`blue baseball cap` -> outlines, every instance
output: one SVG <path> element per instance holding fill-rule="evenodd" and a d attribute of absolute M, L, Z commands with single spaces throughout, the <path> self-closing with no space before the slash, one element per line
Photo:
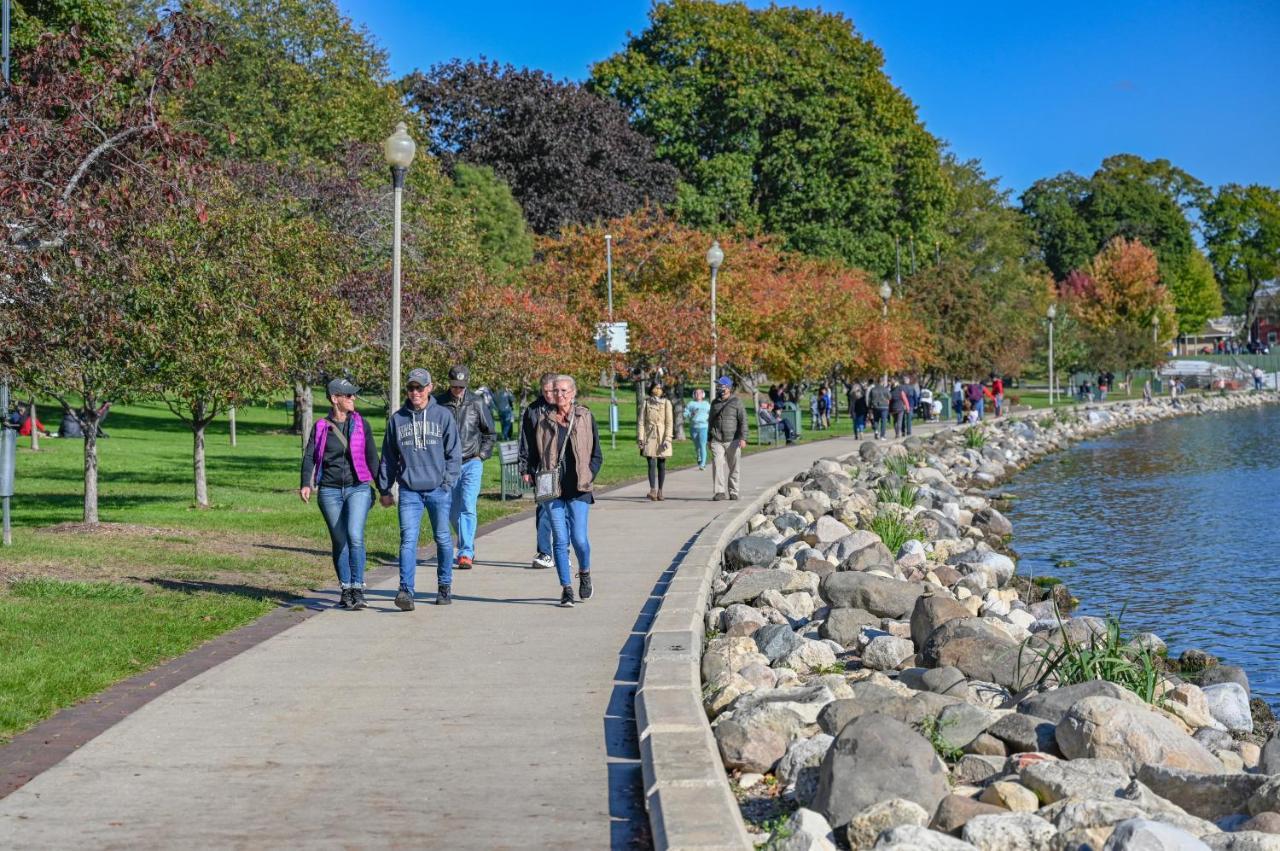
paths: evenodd
<path fill-rule="evenodd" d="M 727 376 L 721 376 L 717 381 L 717 385 L 725 387 L 732 387 L 733 383 L 731 378 Z"/>

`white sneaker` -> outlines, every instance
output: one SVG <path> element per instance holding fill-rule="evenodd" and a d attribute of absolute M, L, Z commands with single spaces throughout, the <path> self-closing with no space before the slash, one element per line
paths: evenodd
<path fill-rule="evenodd" d="M 554 567 L 554 559 L 549 553 L 538 552 L 530 564 L 531 569 L 548 569 Z"/>

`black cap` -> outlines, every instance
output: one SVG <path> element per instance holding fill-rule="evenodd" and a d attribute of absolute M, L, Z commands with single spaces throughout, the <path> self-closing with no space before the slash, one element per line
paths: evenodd
<path fill-rule="evenodd" d="M 455 387 L 467 387 L 469 382 L 469 371 L 464 365 L 453 365 L 448 371 L 449 385 Z"/>
<path fill-rule="evenodd" d="M 357 395 L 360 389 L 354 385 L 348 380 L 344 378 L 338 378 L 330 381 L 326 388 L 329 396 L 352 395 Z"/>
<path fill-rule="evenodd" d="M 430 372 L 424 368 L 415 368 L 408 373 L 406 385 L 416 383 L 424 387 L 432 384 L 432 378 Z"/>

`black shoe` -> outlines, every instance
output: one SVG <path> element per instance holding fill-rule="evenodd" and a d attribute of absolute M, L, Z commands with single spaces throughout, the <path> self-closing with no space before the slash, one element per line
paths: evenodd
<path fill-rule="evenodd" d="M 352 591 L 348 588 L 342 588 L 339 601 L 336 605 L 337 608 L 347 609 L 351 608 L 352 598 Z"/>
<path fill-rule="evenodd" d="M 367 608 L 367 602 L 362 588 L 355 588 L 351 590 L 351 608 L 355 610 L 359 610 Z"/>
<path fill-rule="evenodd" d="M 723 501 L 728 499 L 727 495 L 723 493 L 717 493 L 712 497 L 713 501 Z"/>
<path fill-rule="evenodd" d="M 439 585 L 437 595 L 435 602 L 436 605 L 451 605 L 452 601 L 451 589 L 451 585 Z"/>
<path fill-rule="evenodd" d="M 573 590 L 571 585 L 567 585 L 563 587 L 562 595 L 559 604 L 560 607 L 567 608 L 573 607 L 575 603 Z"/>
<path fill-rule="evenodd" d="M 405 589 L 401 589 L 394 600 L 395 605 L 403 611 L 411 611 L 415 609 L 415 603 L 413 594 L 409 591 Z"/>
<path fill-rule="evenodd" d="M 730 494 L 728 498 L 730 500 L 735 500 L 733 501 L 739 500 L 739 495 L 737 494 Z"/>
<path fill-rule="evenodd" d="M 578 594 L 580 599 L 584 601 L 589 600 L 593 595 L 593 590 L 591 576 L 589 571 L 580 571 L 578 575 L 579 581 L 579 585 Z"/>

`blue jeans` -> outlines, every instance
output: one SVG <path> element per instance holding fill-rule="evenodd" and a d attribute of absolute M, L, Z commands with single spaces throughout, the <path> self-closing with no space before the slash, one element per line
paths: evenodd
<path fill-rule="evenodd" d="M 984 412 L 985 399 L 978 399 L 975 404 L 977 414 L 979 421 L 984 417 Z"/>
<path fill-rule="evenodd" d="M 913 414 L 911 410 L 907 410 L 903 412 L 903 425 L 904 435 L 912 435 L 912 424 Z"/>
<path fill-rule="evenodd" d="M 591 503 L 588 496 L 575 499 L 555 499 L 545 504 L 552 524 L 555 566 L 561 586 L 572 584 L 569 557 L 570 542 L 576 554 L 580 572 L 590 571 L 590 545 L 588 537 L 588 515 Z"/>
<path fill-rule="evenodd" d="M 452 526 L 457 530 L 458 540 L 457 554 L 474 558 L 474 542 L 477 525 L 477 500 L 480 492 L 483 469 L 483 461 L 478 457 L 462 463 L 460 476 L 452 489 L 450 518 Z"/>
<path fill-rule="evenodd" d="M 398 511 L 400 530 L 400 590 L 413 592 L 415 588 L 417 549 L 421 519 L 425 509 L 431 524 L 436 547 L 438 585 L 450 586 L 452 581 L 453 541 L 448 521 L 452 498 L 452 489 L 443 486 L 429 492 L 400 489 Z"/>
<path fill-rule="evenodd" d="M 539 553 L 551 555 L 553 551 L 551 514 L 546 505 L 540 503 L 535 506 L 535 514 L 537 549 Z"/>
<path fill-rule="evenodd" d="M 513 426 L 513 412 L 509 409 L 504 411 L 499 411 L 501 440 L 508 441 L 511 439 Z"/>
<path fill-rule="evenodd" d="M 963 404 L 964 399 L 962 393 L 957 392 L 953 394 L 952 401 L 957 425 L 962 424 L 964 419 Z"/>
<path fill-rule="evenodd" d="M 317 493 L 317 502 L 328 527 L 331 539 L 333 563 L 341 588 L 364 588 L 366 557 L 364 534 L 367 516 L 372 506 L 373 490 L 368 483 L 345 487 L 320 487 Z"/>
<path fill-rule="evenodd" d="M 708 430 L 708 426 L 691 426 L 691 433 L 697 459 L 698 466 L 701 468 L 705 467 L 707 463 L 707 450 Z"/>
<path fill-rule="evenodd" d="M 872 431 L 882 439 L 885 435 L 887 422 L 889 418 L 889 410 L 886 408 L 873 408 L 873 415 L 874 417 Z"/>

